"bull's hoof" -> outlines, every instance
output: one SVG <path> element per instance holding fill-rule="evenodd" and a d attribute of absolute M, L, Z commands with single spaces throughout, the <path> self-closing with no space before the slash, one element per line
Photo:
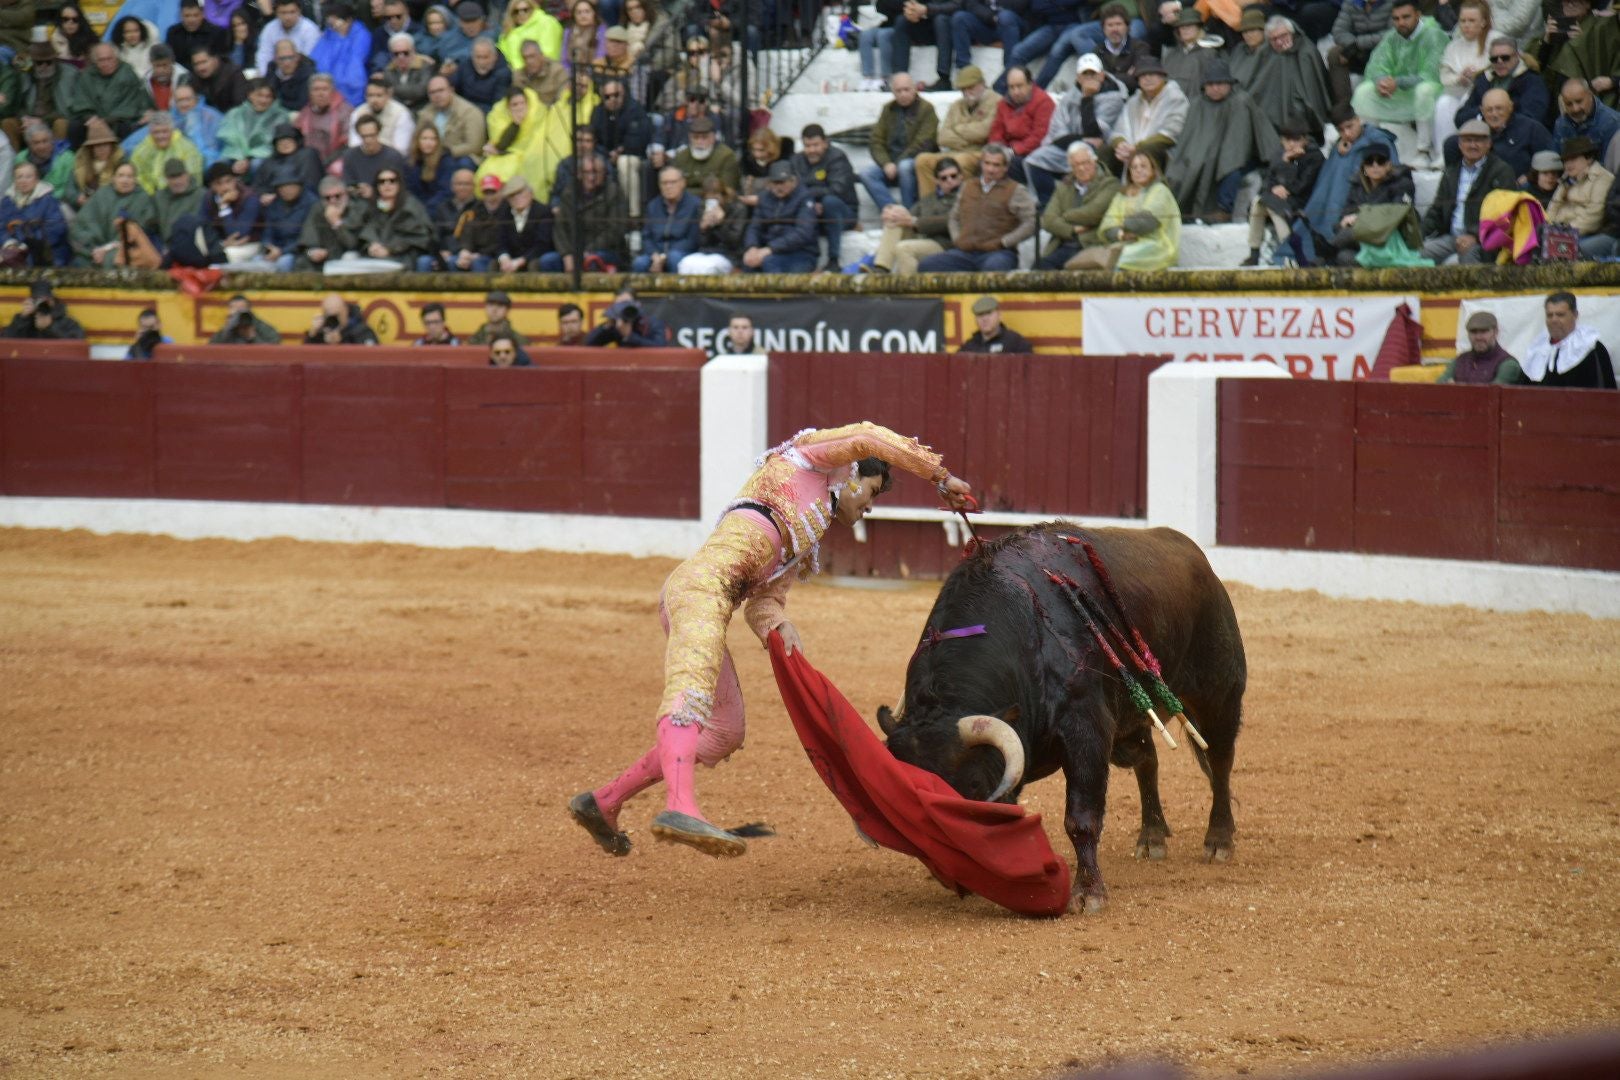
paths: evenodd
<path fill-rule="evenodd" d="M 1205 861 L 1211 863 L 1225 863 L 1230 861 L 1234 854 L 1234 846 L 1230 839 L 1223 841 L 1206 840 L 1205 847 Z"/>
<path fill-rule="evenodd" d="M 585 829 L 605 852 L 616 857 L 624 857 L 630 853 L 631 843 L 627 834 L 614 828 L 606 819 L 591 792 L 586 791 L 574 796 L 568 804 L 569 811 L 576 822 Z"/>
<path fill-rule="evenodd" d="M 1161 839 L 1153 840 L 1139 840 L 1135 850 L 1135 858 L 1144 859 L 1151 861 L 1161 861 L 1167 858 L 1167 844 Z"/>
<path fill-rule="evenodd" d="M 693 816 L 666 810 L 655 817 L 652 827 L 653 835 L 661 841 L 685 844 L 705 853 L 718 857 L 734 857 L 743 855 L 747 849 L 746 842 L 729 832 Z"/>
<path fill-rule="evenodd" d="M 1107 893 L 1076 893 L 1071 895 L 1070 910 L 1075 913 L 1093 915 L 1101 913 L 1107 906 Z"/>

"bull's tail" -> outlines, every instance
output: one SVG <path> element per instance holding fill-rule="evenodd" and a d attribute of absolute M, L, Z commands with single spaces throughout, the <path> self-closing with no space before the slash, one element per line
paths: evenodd
<path fill-rule="evenodd" d="M 1197 742 L 1193 740 L 1192 747 L 1195 758 L 1201 770 L 1209 782 L 1214 783 L 1214 778 L 1208 761 L 1206 752 Z"/>

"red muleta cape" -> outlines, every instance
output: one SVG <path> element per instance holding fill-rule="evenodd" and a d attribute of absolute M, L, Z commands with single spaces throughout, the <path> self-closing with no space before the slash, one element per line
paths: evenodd
<path fill-rule="evenodd" d="M 941 777 L 896 759 L 834 685 L 808 663 L 801 651 L 786 656 L 778 633 L 768 637 L 772 665 L 787 711 L 815 769 L 861 830 L 879 845 L 920 859 L 941 883 L 963 895 L 973 892 L 1020 914 L 1054 916 L 1066 912 L 1070 898 L 1070 870 L 1054 853 L 1038 817 L 1015 805 L 968 800 L 959 795 Z"/>

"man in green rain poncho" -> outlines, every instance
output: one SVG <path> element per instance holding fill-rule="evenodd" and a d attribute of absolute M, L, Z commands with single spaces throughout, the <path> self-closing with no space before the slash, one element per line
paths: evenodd
<path fill-rule="evenodd" d="M 1442 89 L 1439 79 L 1439 63 L 1449 39 L 1433 18 L 1421 16 L 1416 0 L 1398 0 L 1392 10 L 1391 29 L 1369 58 L 1363 82 L 1356 88 L 1351 102 L 1359 116 L 1379 121 L 1416 122 L 1418 147 L 1414 164 L 1426 165 L 1431 145 L 1434 105 Z"/>

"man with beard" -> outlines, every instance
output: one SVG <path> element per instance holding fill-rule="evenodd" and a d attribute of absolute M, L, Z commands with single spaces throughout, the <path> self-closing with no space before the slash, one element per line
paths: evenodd
<path fill-rule="evenodd" d="M 1559 99 L 1561 114 L 1555 123 L 1552 134 L 1560 149 L 1571 138 L 1583 136 L 1591 140 L 1598 150 L 1600 160 L 1607 160 L 1608 149 L 1620 127 L 1620 114 L 1597 99 L 1588 81 L 1581 78 L 1570 78 L 1561 87 Z"/>
<path fill-rule="evenodd" d="M 1001 98 L 985 85 L 982 73 L 977 66 L 970 65 L 955 71 L 954 84 L 961 96 L 950 105 L 939 127 L 937 139 L 940 149 L 937 153 L 918 154 L 916 169 L 919 197 L 926 197 L 933 192 L 933 178 L 941 160 L 946 157 L 953 159 L 966 176 L 977 175 L 979 155 L 986 146 Z"/>
<path fill-rule="evenodd" d="M 55 54 L 53 46 L 47 42 L 35 42 L 29 45 L 29 57 L 32 63 L 27 84 L 24 89 L 23 115 L 34 118 L 48 126 L 56 139 L 67 139 L 70 112 L 77 69 L 61 63 Z"/>
<path fill-rule="evenodd" d="M 1526 382 L 1518 362 L 1498 344 L 1498 326 L 1496 317 L 1488 312 L 1479 311 L 1472 314 L 1465 323 L 1471 349 L 1460 353 L 1449 363 L 1436 381 L 1440 383 L 1519 385 Z"/>
<path fill-rule="evenodd" d="M 1202 218 L 1209 223 L 1229 222 L 1243 175 L 1268 157 L 1278 138 L 1274 127 L 1247 92 L 1237 88 L 1224 60 L 1215 59 L 1206 64 L 1202 92 L 1189 108 L 1183 139 L 1178 145 L 1166 179 L 1185 216 Z"/>
<path fill-rule="evenodd" d="M 735 151 L 719 142 L 714 121 L 708 117 L 700 117 L 692 121 L 688 130 L 688 144 L 675 154 L 671 164 L 685 175 L 688 190 L 701 191 L 705 180 L 712 176 L 718 178 L 729 190 L 738 191 L 741 187 L 740 165 Z"/>
<path fill-rule="evenodd" d="M 1443 89 L 1438 77 L 1440 60 L 1449 39 L 1433 18 L 1422 16 L 1416 0 L 1395 0 L 1391 10 L 1391 30 L 1373 51 L 1366 64 L 1364 81 L 1355 89 L 1351 102 L 1360 116 L 1378 120 L 1414 123 L 1418 132 L 1414 164 L 1427 164 L 1432 146 L 1434 104 Z"/>
<path fill-rule="evenodd" d="M 306 146 L 315 151 L 324 165 L 329 165 L 347 151 L 351 108 L 340 96 L 330 75 L 318 74 L 311 78 L 309 86 L 309 102 L 294 118 L 293 122 L 303 135 Z"/>

